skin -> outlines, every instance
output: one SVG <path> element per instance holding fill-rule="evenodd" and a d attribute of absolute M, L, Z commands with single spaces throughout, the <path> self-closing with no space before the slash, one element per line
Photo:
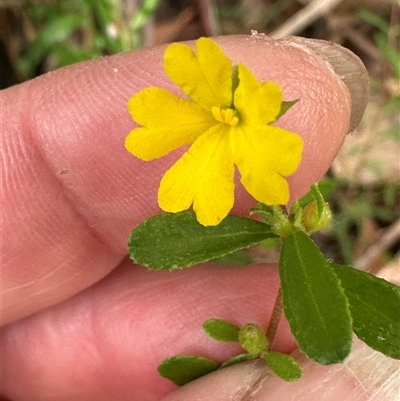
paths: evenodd
<path fill-rule="evenodd" d="M 1 343 L 2 361 L 2 394 L 10 400 L 98 401 L 107 400 L 170 400 L 234 399 L 244 383 L 220 375 L 223 385 L 213 386 L 207 382 L 179 399 L 180 390 L 158 375 L 156 368 L 162 359 L 175 354 L 197 353 L 222 361 L 240 351 L 235 345 L 222 345 L 206 337 L 201 328 L 203 321 L 211 317 L 219 317 L 240 324 L 252 321 L 267 326 L 278 284 L 275 265 L 257 265 L 244 268 L 207 264 L 176 272 L 152 272 L 127 260 L 126 239 L 131 229 L 144 219 L 160 212 L 156 202 L 158 183 L 166 169 L 182 152 L 178 151 L 156 161 L 145 163 L 130 155 L 123 147 L 124 138 L 135 125 L 127 112 L 126 101 L 137 91 L 150 85 L 163 87 L 180 94 L 162 70 L 162 55 L 165 47 L 161 46 L 77 64 L 45 75 L 2 92 L 3 200 L 2 323 Z M 279 122 L 279 126 L 298 133 L 305 139 L 305 149 L 300 169 L 290 178 L 292 199 L 299 197 L 325 173 L 348 132 L 351 111 L 349 91 L 327 62 L 317 55 L 287 41 L 274 41 L 256 37 L 225 37 L 217 39 L 233 62 L 245 62 L 260 80 L 274 80 L 283 86 L 286 99 L 302 99 Z M 285 352 L 292 352 L 296 347 L 286 322 L 282 320 L 274 347 Z M 234 214 L 244 214 L 254 203 L 238 184 Z M 261 366 L 233 367 L 242 379 L 250 368 L 250 387 L 259 380 Z M 322 376 L 316 372 L 310 382 L 319 383 Z M 342 399 L 343 387 L 338 386 L 336 399 Z M 232 389 L 232 398 L 223 392 L 228 387 Z M 200 392 L 209 391 L 202 399 Z"/>

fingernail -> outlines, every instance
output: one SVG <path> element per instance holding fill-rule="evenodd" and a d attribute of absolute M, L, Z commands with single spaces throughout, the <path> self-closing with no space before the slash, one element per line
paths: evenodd
<path fill-rule="evenodd" d="M 330 65 L 334 71 L 346 85 L 350 93 L 351 99 L 350 133 L 360 122 L 368 102 L 369 92 L 369 79 L 367 70 L 359 57 L 349 50 L 337 44 L 322 40 L 310 39 L 298 37 L 291 37 L 283 40 L 298 44 L 316 53 Z"/>

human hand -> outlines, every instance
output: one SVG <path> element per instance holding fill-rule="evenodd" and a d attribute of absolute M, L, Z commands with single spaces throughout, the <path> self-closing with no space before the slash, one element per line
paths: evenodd
<path fill-rule="evenodd" d="M 266 326 L 278 286 L 276 267 L 261 265 L 234 268 L 207 264 L 178 272 L 150 272 L 126 259 L 126 239 L 130 230 L 145 218 L 158 213 L 156 192 L 160 178 L 179 152 L 145 164 L 127 153 L 122 144 L 133 123 L 126 109 L 127 100 L 140 89 L 153 84 L 177 92 L 162 70 L 163 46 L 82 63 L 46 75 L 3 92 L 4 121 L 3 128 L 4 179 L 3 204 L 3 273 L 2 314 L 4 327 L 2 333 L 2 393 L 13 401 L 26 400 L 159 400 L 173 390 L 173 386 L 158 375 L 156 368 L 163 358 L 180 353 L 194 353 L 224 359 L 239 352 L 235 345 L 222 346 L 204 335 L 200 326 L 206 318 L 217 317 L 239 324 L 252 321 Z M 217 38 L 229 57 L 235 62 L 244 61 L 260 80 L 276 80 L 284 89 L 285 99 L 301 98 L 296 107 L 279 120 L 279 125 L 302 136 L 306 142 L 301 168 L 289 179 L 293 199 L 299 197 L 326 172 L 345 136 L 360 120 L 367 97 L 367 78 L 361 65 L 351 54 L 335 46 L 296 39 L 273 41 L 262 36 Z M 369 400 L 368 392 L 379 391 L 377 384 L 370 390 L 365 382 L 361 386 L 347 365 L 324 367 L 304 361 L 306 376 L 297 383 L 283 384 L 278 378 L 269 378 L 266 368 L 253 363 L 243 364 L 214 373 L 167 396 L 166 400 L 227 400 L 247 394 L 285 399 L 279 391 L 284 387 L 286 399 L 298 393 L 297 399 L 318 400 L 329 390 L 332 399 Z M 289 352 L 296 347 L 287 327 L 282 323 L 275 348 Z M 239 186 L 234 214 L 245 213 L 252 201 Z M 376 364 L 375 353 L 367 348 L 367 356 L 357 357 L 356 363 L 362 366 L 368 360 Z M 379 355 L 384 360 L 385 378 L 391 361 Z M 315 45 L 325 54 L 315 54 Z M 346 86 L 338 75 L 345 75 Z M 315 386 L 321 392 L 310 392 Z"/>

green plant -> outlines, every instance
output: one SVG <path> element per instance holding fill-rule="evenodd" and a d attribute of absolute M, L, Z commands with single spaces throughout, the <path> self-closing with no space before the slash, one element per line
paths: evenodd
<path fill-rule="evenodd" d="M 162 177 L 158 194 L 158 204 L 166 213 L 148 218 L 133 230 L 128 240 L 129 254 L 133 261 L 154 270 L 173 270 L 186 268 L 202 262 L 229 257 L 234 260 L 237 253 L 243 261 L 243 251 L 251 246 L 275 243 L 281 248 L 279 263 L 280 286 L 267 331 L 252 321 L 240 327 L 221 319 L 208 319 L 202 327 L 214 340 L 239 342 L 244 352 L 222 363 L 197 355 L 178 355 L 165 359 L 159 367 L 160 374 L 180 385 L 207 373 L 246 360 L 261 358 L 279 376 L 289 381 L 299 379 L 301 375 L 300 365 L 290 357 L 271 350 L 280 318 L 284 314 L 302 352 L 315 362 L 325 365 L 342 362 L 350 352 L 353 332 L 369 346 L 393 358 L 400 358 L 400 325 L 398 321 L 400 302 L 400 287 L 348 266 L 333 264 L 319 249 L 309 236 L 329 226 L 333 215 L 318 186 L 314 184 L 307 196 L 288 206 L 289 196 L 288 184 L 285 178 L 296 170 L 302 155 L 302 138 L 273 124 L 292 107 L 296 107 L 297 101 L 284 101 L 281 88 L 275 82 L 260 82 L 244 64 L 234 65 L 213 39 L 201 38 L 196 42 L 196 53 L 186 44 L 170 44 L 164 52 L 164 70 L 191 100 L 183 99 L 163 88 L 149 87 L 137 92 L 128 102 L 128 111 L 140 126 L 130 131 L 125 141 L 126 150 L 144 161 L 154 160 L 188 143 L 192 145 Z M 249 215 L 257 215 L 259 219 L 230 215 L 234 197 L 234 166 L 240 171 L 242 185 L 258 202 L 258 206 L 249 211 Z"/>
<path fill-rule="evenodd" d="M 400 218 L 400 211 L 397 206 L 399 202 L 398 194 L 400 188 L 399 184 L 393 183 L 382 184 L 369 187 L 361 185 L 355 185 L 342 180 L 337 180 L 336 191 L 330 195 L 329 200 L 335 212 L 333 224 L 329 231 L 336 239 L 340 247 L 340 256 L 344 263 L 354 265 L 357 245 L 357 240 L 361 235 L 368 221 L 374 221 L 377 225 L 385 226 Z"/>
<path fill-rule="evenodd" d="M 400 53 L 397 45 L 398 43 L 400 31 L 400 24 L 391 24 L 383 18 L 365 9 L 359 12 L 359 17 L 377 29 L 377 32 L 374 37 L 375 42 L 379 50 L 387 62 L 396 78 L 400 80 Z"/>
<path fill-rule="evenodd" d="M 37 32 L 31 44 L 19 61 L 19 68 L 26 77 L 33 77 L 41 64 L 46 63 L 50 65 L 50 69 L 56 68 L 105 55 L 131 50 L 141 46 L 140 30 L 147 20 L 155 11 L 161 0 L 144 0 L 136 12 L 131 16 L 122 8 L 120 0 L 61 0 L 48 3 L 35 3 L 27 5 L 24 10 L 32 25 Z"/>
<path fill-rule="evenodd" d="M 198 263 L 229 255 L 234 257 L 237 252 L 255 244 L 261 244 L 267 239 L 278 238 L 282 248 L 279 263 L 281 289 L 278 294 L 270 323 L 266 331 L 255 323 L 248 323 L 241 327 L 220 319 L 208 319 L 203 326 L 205 333 L 215 340 L 225 342 L 239 342 L 244 352 L 222 363 L 198 355 L 178 355 L 165 359 L 159 367 L 160 374 L 177 384 L 182 385 L 212 371 L 245 361 L 260 358 L 264 360 L 277 375 L 289 382 L 301 378 L 301 368 L 292 357 L 271 351 L 270 346 L 274 340 L 280 317 L 284 313 L 301 350 L 311 359 L 321 364 L 327 365 L 343 361 L 350 352 L 352 331 L 369 346 L 393 358 L 400 359 L 400 326 L 398 320 L 400 293 L 399 287 L 350 266 L 335 264 L 327 260 L 308 235 L 327 226 L 330 220 L 330 212 L 317 186 L 313 186 L 313 191 L 286 211 L 277 206 L 271 207 L 261 204 L 251 212 L 263 217 L 264 222 L 229 215 L 217 226 L 205 227 L 198 223 L 193 212 L 186 211 L 174 214 L 165 214 L 149 218 L 133 230 L 129 239 L 130 257 L 136 262 L 155 270 L 172 270 L 186 268 Z"/>

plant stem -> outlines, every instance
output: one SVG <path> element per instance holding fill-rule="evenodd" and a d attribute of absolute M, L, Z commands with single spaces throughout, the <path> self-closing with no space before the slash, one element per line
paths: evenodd
<path fill-rule="evenodd" d="M 275 339 L 280 319 L 283 313 L 282 292 L 281 287 L 279 287 L 276 299 L 274 305 L 271 317 L 266 333 L 267 338 L 269 342 L 269 349 L 271 348 Z"/>

